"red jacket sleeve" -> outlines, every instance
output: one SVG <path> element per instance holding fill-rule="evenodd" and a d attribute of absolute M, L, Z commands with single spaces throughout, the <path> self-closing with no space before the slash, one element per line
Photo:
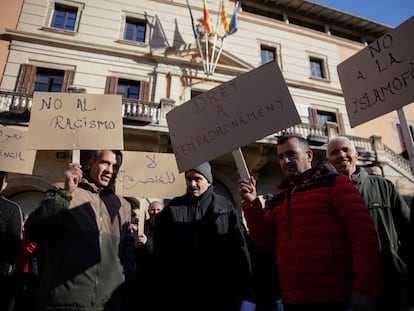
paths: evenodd
<path fill-rule="evenodd" d="M 243 201 L 242 205 L 242 209 L 247 222 L 247 226 L 251 237 L 256 246 L 263 252 L 274 252 L 276 247 L 276 234 L 275 230 L 274 225 L 266 220 L 265 213 L 260 200 L 258 198 L 251 202 L 247 202 Z"/>

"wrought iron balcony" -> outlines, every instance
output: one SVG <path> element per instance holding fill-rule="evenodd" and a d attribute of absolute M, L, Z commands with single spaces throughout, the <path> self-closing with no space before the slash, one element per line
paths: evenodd
<path fill-rule="evenodd" d="M 131 124 L 141 125 L 156 124 L 166 125 L 166 113 L 174 107 L 174 101 L 169 99 L 161 99 L 160 103 L 148 102 L 139 100 L 127 99 L 122 99 L 123 110 L 122 108 L 124 122 Z M 29 122 L 33 99 L 33 95 L 0 90 L 0 121 L 4 123 L 21 124 Z"/>

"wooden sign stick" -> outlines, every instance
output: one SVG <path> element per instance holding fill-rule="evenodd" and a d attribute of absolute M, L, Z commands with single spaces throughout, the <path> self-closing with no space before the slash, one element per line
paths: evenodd
<path fill-rule="evenodd" d="M 78 149 L 74 150 L 72 150 L 72 163 L 75 163 L 80 164 L 80 150 Z"/>
<path fill-rule="evenodd" d="M 241 179 L 249 179 L 250 177 L 249 171 L 242 153 L 241 148 L 235 149 L 232 153 L 234 160 L 235 160 L 239 175 Z"/>

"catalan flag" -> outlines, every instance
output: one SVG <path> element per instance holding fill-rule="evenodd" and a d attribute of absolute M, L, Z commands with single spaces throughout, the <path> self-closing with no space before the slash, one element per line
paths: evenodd
<path fill-rule="evenodd" d="M 211 18 L 210 20 L 209 12 L 207 6 L 206 0 L 204 0 L 204 26 L 208 34 L 212 33 L 213 31 L 211 23 Z"/>
<path fill-rule="evenodd" d="M 226 0 L 221 0 L 221 18 L 225 33 L 226 34 L 230 33 L 229 32 L 229 24 L 227 16 L 227 14 L 224 2 Z"/>

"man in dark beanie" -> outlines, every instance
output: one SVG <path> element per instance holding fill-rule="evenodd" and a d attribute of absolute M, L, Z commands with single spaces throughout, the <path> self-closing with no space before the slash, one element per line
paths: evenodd
<path fill-rule="evenodd" d="M 206 162 L 185 172 L 186 185 L 187 189 L 186 194 L 175 198 L 155 217 L 154 246 L 154 258 L 156 266 L 156 284 L 163 297 L 154 300 L 156 304 L 154 310 L 178 310 L 187 311 L 191 310 L 204 311 L 210 310 L 221 311 L 239 311 L 241 300 L 247 297 L 250 289 L 250 263 L 244 231 L 238 213 L 232 203 L 223 196 L 215 192 L 210 164 Z"/>
<path fill-rule="evenodd" d="M 197 172 L 203 175 L 207 180 L 209 184 L 211 184 L 213 183 L 213 179 L 211 170 L 211 166 L 209 162 L 205 162 L 185 172 L 193 171 Z"/>

